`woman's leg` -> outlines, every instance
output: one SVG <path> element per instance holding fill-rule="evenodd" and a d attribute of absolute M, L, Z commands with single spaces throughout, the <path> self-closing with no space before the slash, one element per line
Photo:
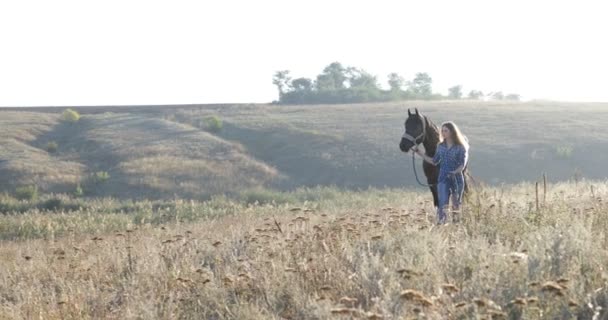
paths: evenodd
<path fill-rule="evenodd" d="M 448 206 L 449 199 L 450 193 L 448 184 L 444 182 L 439 182 L 437 188 L 438 196 L 439 204 L 438 202 L 437 212 L 438 224 L 443 224 L 446 220 L 446 210 Z"/>

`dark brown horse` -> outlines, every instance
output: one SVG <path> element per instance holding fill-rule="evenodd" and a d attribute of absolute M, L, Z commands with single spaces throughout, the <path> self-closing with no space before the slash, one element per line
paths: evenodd
<path fill-rule="evenodd" d="M 405 122 L 405 130 L 400 143 L 400 150 L 407 153 L 413 146 L 421 144 L 424 146 L 425 154 L 432 158 L 435 155 L 440 138 L 440 132 L 438 128 L 430 119 L 419 112 L 416 107 L 414 114 L 408 108 L 408 117 Z M 437 182 L 439 174 L 439 165 L 435 166 L 423 160 L 423 170 L 427 179 L 427 183 L 432 193 L 435 207 L 439 206 L 438 205 Z M 469 191 L 469 187 L 468 183 L 471 179 L 466 164 L 463 173 L 465 180 L 464 191 L 466 195 Z"/>

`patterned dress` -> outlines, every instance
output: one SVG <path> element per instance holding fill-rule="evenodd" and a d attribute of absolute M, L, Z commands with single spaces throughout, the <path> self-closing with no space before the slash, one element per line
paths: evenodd
<path fill-rule="evenodd" d="M 448 147 L 446 143 L 439 144 L 435 154 L 433 158 L 433 163 L 440 165 L 440 170 L 438 179 L 438 183 L 444 182 L 448 182 L 449 177 L 449 173 L 453 171 L 467 162 L 468 158 L 468 153 L 464 146 L 458 145 L 453 145 L 452 147 Z"/>
<path fill-rule="evenodd" d="M 450 194 L 453 198 L 453 206 L 459 207 L 464 190 L 464 177 L 462 172 L 455 174 L 451 173 L 461 166 L 466 165 L 468 158 L 468 151 L 464 146 L 458 145 L 453 145 L 449 148 L 446 143 L 441 143 L 438 147 L 433 160 L 435 164 L 440 166 L 437 188 L 439 204 L 437 211 L 439 224 L 445 223 L 446 219 L 446 215 L 445 208 L 449 205 Z"/>

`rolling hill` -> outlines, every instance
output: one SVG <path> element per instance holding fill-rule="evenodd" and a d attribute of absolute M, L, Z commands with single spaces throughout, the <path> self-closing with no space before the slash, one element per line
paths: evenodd
<path fill-rule="evenodd" d="M 301 106 L 251 105 L 197 105 L 175 106 L 87 107 L 77 108 L 83 116 L 78 123 L 71 124 L 60 121 L 61 108 L 5 108 L 0 111 L 0 189 L 12 193 L 18 186 L 36 185 L 45 192 L 71 192 L 80 184 L 89 196 L 169 198 L 176 197 L 201 198 L 220 193 L 236 193 L 253 188 L 266 187 L 289 189 L 301 186 L 333 185 L 352 189 L 415 186 L 410 157 L 397 149 L 407 108 L 416 106 L 437 124 L 451 119 L 459 124 L 472 143 L 470 168 L 477 180 L 492 184 L 511 183 L 535 179 L 544 171 L 553 180 L 566 180 L 575 177 L 606 179 L 608 172 L 602 170 L 608 150 L 608 132 L 602 128 L 608 120 L 608 105 L 543 102 L 514 103 L 509 102 L 449 101 L 425 102 L 410 101 L 401 103 Z M 223 130 L 215 134 L 200 129 L 196 124 L 210 115 L 223 121 Z M 46 152 L 50 142 L 57 142 L 56 152 Z M 96 178 L 97 173 L 108 174 L 103 180 Z"/>
<path fill-rule="evenodd" d="M 226 141 L 207 133 L 182 124 L 139 114 L 107 113 L 83 116 L 77 123 L 60 122 L 58 114 L 3 112 L 3 138 L 0 168 L 3 190 L 8 191 L 22 185 L 36 185 L 45 191 L 54 192 L 73 192 L 80 183 L 86 194 L 93 196 L 107 196 L 125 198 L 171 198 L 176 196 L 194 198 L 208 197 L 208 195 L 263 185 L 280 177 L 276 170 L 247 156 L 239 145 Z M 47 152 L 45 148 L 51 141 L 57 144 L 56 152 Z"/>

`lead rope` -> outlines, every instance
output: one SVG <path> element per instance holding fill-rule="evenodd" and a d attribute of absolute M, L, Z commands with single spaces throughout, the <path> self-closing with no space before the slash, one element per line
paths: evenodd
<path fill-rule="evenodd" d="M 433 187 L 436 185 L 434 184 L 426 184 L 421 182 L 418 176 L 416 168 L 415 157 L 415 152 L 412 152 L 412 164 L 415 177 L 419 185 L 426 187 Z"/>

